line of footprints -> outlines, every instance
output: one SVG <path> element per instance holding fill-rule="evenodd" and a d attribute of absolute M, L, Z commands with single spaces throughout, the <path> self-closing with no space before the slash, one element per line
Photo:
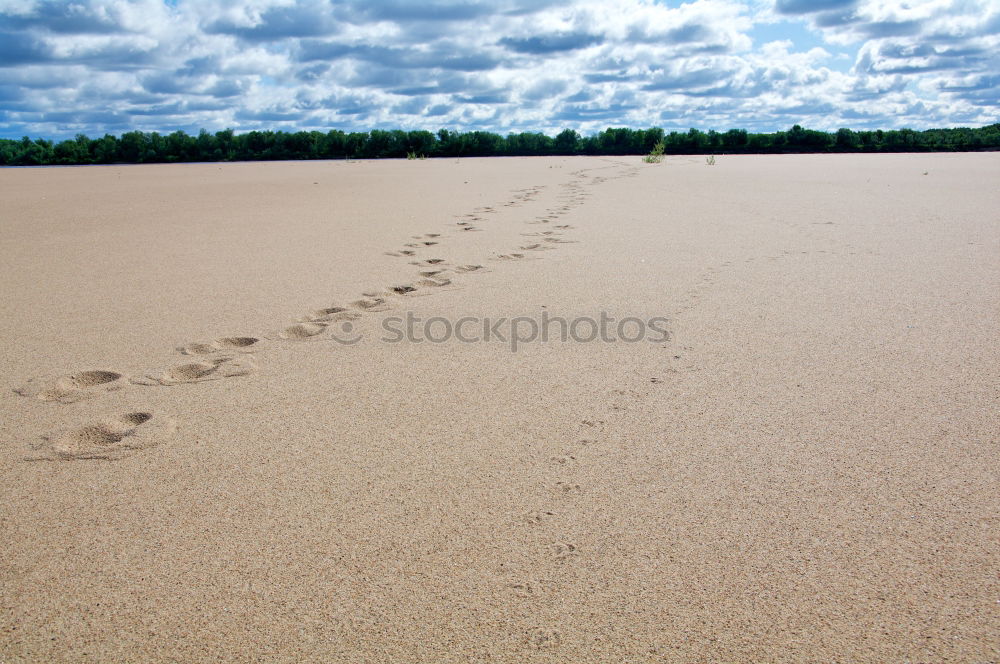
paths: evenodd
<path fill-rule="evenodd" d="M 486 269 L 484 265 L 473 263 L 453 265 L 440 258 L 422 258 L 421 254 L 442 244 L 450 233 L 427 233 L 413 237 L 400 249 L 385 253 L 409 260 L 417 268 L 414 281 L 363 292 L 360 297 L 344 305 L 332 304 L 308 312 L 276 333 L 260 336 L 232 336 L 184 344 L 175 350 L 188 359 L 170 367 L 133 376 L 106 369 L 84 371 L 63 375 L 32 378 L 13 390 L 21 396 L 55 404 L 71 404 L 134 386 L 159 388 L 227 380 L 252 375 L 257 369 L 257 352 L 269 342 L 302 342 L 324 339 L 331 325 L 340 324 L 344 331 L 365 315 L 389 310 L 401 298 L 432 294 L 434 290 L 454 286 L 459 277 Z M 75 427 L 46 433 L 31 443 L 26 460 L 37 461 L 56 460 L 119 459 L 160 444 L 177 429 L 177 422 L 168 416 L 149 410 L 116 414 Z M 564 185 L 556 204 L 524 223 L 534 225 L 550 224 L 550 229 L 522 233 L 527 239 L 514 250 L 490 256 L 490 260 L 501 262 L 527 258 L 529 252 L 543 252 L 572 241 L 563 237 L 573 226 L 556 222 L 587 199 L 587 185 L 599 184 L 609 178 L 588 176 L 588 168 L 571 173 L 572 180 Z M 460 217 L 455 223 L 456 233 L 482 231 L 497 208 L 486 205 Z M 541 185 L 517 191 L 501 207 L 512 208 L 531 202 L 545 189 Z M 574 553 L 570 545 L 566 545 L 565 557 Z M 617 177 L 632 176 L 636 168 Z"/>
<path fill-rule="evenodd" d="M 553 538 L 551 532 L 568 510 L 572 508 L 574 500 L 586 490 L 573 479 L 573 470 L 604 438 L 602 432 L 605 420 L 581 420 L 582 432 L 588 437 L 580 438 L 574 448 L 547 458 L 547 462 L 557 471 L 558 480 L 546 482 L 545 487 L 552 498 L 545 507 L 529 511 L 520 518 L 520 522 L 536 530 L 537 548 L 553 568 L 571 564 L 584 553 L 576 543 L 565 537 Z M 555 592 L 557 584 L 556 580 L 539 576 L 506 582 L 505 587 L 514 597 L 527 600 L 546 593 Z M 527 646 L 537 649 L 547 649 L 559 647 L 563 640 L 562 631 L 540 626 L 529 629 L 524 636 Z"/>
<path fill-rule="evenodd" d="M 436 232 L 417 236 L 389 256 L 414 258 L 410 263 L 418 268 L 414 282 L 368 291 L 345 306 L 331 305 L 310 311 L 274 335 L 221 337 L 208 342 L 192 342 L 175 349 L 191 360 L 162 371 L 130 377 L 113 371 L 95 370 L 48 378 L 34 378 L 14 391 L 20 395 L 49 402 L 67 404 L 99 396 L 132 385 L 156 387 L 191 384 L 250 375 L 256 369 L 255 353 L 266 340 L 299 342 L 321 339 L 330 324 L 354 322 L 368 313 L 390 310 L 394 298 L 407 297 L 450 285 L 457 276 L 485 269 L 481 264 L 451 265 L 439 258 L 420 258 L 418 253 L 441 244 L 445 235 Z M 152 412 L 131 412 L 112 416 L 74 428 L 46 434 L 35 443 L 27 460 L 118 459 L 161 443 L 177 429 L 175 420 Z M 584 490 L 572 477 L 572 467 L 605 437 L 600 435 L 604 420 L 582 420 L 581 425 L 590 437 L 581 438 L 575 448 L 546 459 L 562 478 L 546 484 L 553 504 L 524 514 L 520 520 L 529 527 L 537 527 L 538 547 L 552 566 L 571 564 L 583 553 L 576 544 L 564 538 L 554 539 L 547 534 L 563 512 Z M 584 184 L 588 170 L 573 172 L 574 179 L 565 185 L 557 204 L 525 223 L 533 225 L 550 224 L 551 229 L 522 233 L 531 239 L 511 253 L 497 253 L 491 260 L 508 261 L 526 258 L 528 253 L 550 250 L 570 241 L 563 237 L 573 226 L 554 223 L 585 201 L 589 195 Z M 561 630 L 541 625 L 528 630 L 524 637 L 527 647 L 544 650 L 558 648 L 564 639 Z M 516 597 L 526 600 L 552 589 L 554 581 L 536 577 L 506 583 L 506 589 Z M 483 206 L 455 223 L 460 232 L 479 231 L 495 208 Z M 520 191 L 503 207 L 514 207 L 534 199 L 542 190 L 541 186 Z M 590 177 L 589 185 L 598 184 L 612 177 Z M 633 168 L 614 177 L 632 177 L 639 171 Z"/>

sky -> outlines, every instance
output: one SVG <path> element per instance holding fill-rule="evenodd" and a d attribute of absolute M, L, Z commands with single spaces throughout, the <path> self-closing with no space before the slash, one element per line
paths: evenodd
<path fill-rule="evenodd" d="M 130 131 L 313 130 L 363 131 L 379 128 L 557 132 L 568 127 L 587 135 L 607 127 L 773 131 L 797 124 L 816 129 L 980 126 L 1000 122 L 1000 0 L 483 0 L 0 0 L 0 136 L 58 138 Z"/>

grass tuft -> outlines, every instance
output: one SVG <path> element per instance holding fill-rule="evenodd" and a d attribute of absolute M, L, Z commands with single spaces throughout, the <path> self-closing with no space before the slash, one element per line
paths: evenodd
<path fill-rule="evenodd" d="M 657 143 L 649 154 L 643 157 L 643 161 L 646 163 L 660 163 L 663 159 L 665 147 L 665 143 L 662 140 Z"/>

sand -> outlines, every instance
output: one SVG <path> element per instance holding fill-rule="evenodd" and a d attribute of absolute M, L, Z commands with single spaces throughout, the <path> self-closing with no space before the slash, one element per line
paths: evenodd
<path fill-rule="evenodd" d="M 657 166 L 632 158 L 562 158 L 129 166 L 0 170 L 0 339 L 0 661 L 605 662 L 995 662 L 1000 661 L 1000 343 L 1000 155 L 778 156 L 670 157 Z M 596 317 L 603 311 L 614 317 L 669 318 L 667 341 L 523 343 L 388 343 L 382 327 L 390 317 Z"/>

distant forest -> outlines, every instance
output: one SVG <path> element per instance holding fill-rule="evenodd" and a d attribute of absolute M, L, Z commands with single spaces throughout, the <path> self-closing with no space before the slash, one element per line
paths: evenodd
<path fill-rule="evenodd" d="M 539 133 L 513 133 L 506 136 L 488 132 L 373 130 L 367 132 L 319 131 L 252 131 L 241 134 L 228 130 L 212 133 L 202 130 L 196 137 L 181 131 L 165 134 L 135 131 L 92 139 L 82 134 L 61 142 L 25 137 L 19 140 L 0 139 L 0 165 L 53 165 L 274 160 L 573 155 L 638 155 L 650 153 L 661 142 L 664 154 L 696 154 L 967 151 L 1000 150 L 1000 123 L 981 128 L 855 131 L 844 128 L 832 133 L 793 126 L 790 130 L 771 133 L 749 133 L 745 130 L 669 132 L 656 128 L 646 129 L 610 128 L 588 137 L 568 128 L 554 137 Z"/>

